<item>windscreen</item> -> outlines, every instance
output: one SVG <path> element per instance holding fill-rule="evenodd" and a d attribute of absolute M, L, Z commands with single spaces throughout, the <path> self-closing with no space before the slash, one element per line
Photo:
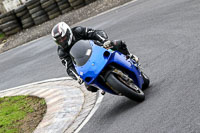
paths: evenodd
<path fill-rule="evenodd" d="M 87 40 L 81 40 L 74 44 L 70 51 L 70 54 L 73 60 L 73 63 L 78 66 L 83 66 L 89 59 L 92 53 L 92 48 L 89 41 Z"/>

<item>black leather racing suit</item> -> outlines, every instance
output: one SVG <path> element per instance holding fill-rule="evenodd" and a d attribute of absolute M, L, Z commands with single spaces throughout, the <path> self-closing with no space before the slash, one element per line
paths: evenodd
<path fill-rule="evenodd" d="M 67 70 L 66 70 L 68 75 L 74 79 L 76 79 L 75 75 L 71 72 L 73 71 L 76 72 L 76 71 L 72 62 L 72 60 L 69 54 L 69 52 L 71 48 L 77 41 L 82 40 L 94 40 L 98 42 L 100 42 L 95 44 L 101 45 L 106 41 L 108 40 L 108 36 L 107 35 L 104 31 L 100 30 L 96 30 L 89 28 L 79 26 L 71 29 L 73 34 L 73 39 L 71 45 L 65 49 L 61 48 L 63 47 L 58 46 L 57 53 L 58 51 L 58 55 L 61 60 L 63 65 L 66 65 L 66 61 L 67 63 Z M 126 55 L 129 54 L 125 43 L 121 41 L 112 41 L 112 43 L 111 43 L 113 47 L 112 49 L 115 50 L 117 50 Z"/>

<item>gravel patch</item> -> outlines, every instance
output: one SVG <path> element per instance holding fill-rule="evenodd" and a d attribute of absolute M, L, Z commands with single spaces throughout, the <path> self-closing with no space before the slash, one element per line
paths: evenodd
<path fill-rule="evenodd" d="M 18 46 L 28 42 L 34 40 L 43 36 L 48 35 L 51 33 L 51 29 L 52 29 L 54 25 L 61 21 L 63 21 L 70 25 L 72 25 L 83 20 L 96 15 L 100 13 L 128 2 L 132 0 L 98 0 L 94 2 L 79 9 L 71 11 L 71 12 L 61 15 L 58 17 L 52 20 L 46 22 L 40 25 L 35 26 L 28 29 L 26 29 L 18 33 L 7 38 L 7 39 L 6 43 L 2 44 L 0 44 L 1 45 L 0 49 L 0 53 L 4 52 L 12 48 L 14 48 Z"/>

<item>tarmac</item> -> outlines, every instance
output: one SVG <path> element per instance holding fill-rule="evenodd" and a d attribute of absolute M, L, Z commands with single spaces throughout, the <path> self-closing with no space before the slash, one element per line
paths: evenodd
<path fill-rule="evenodd" d="M 99 91 L 96 93 L 92 93 L 86 90 L 85 86 L 79 84 L 74 80 L 69 77 L 63 77 L 65 78 L 60 78 L 47 80 L 33 83 L 13 88 L 1 91 L 0 92 L 0 97 L 8 96 L 25 95 L 30 95 L 40 97 L 45 99 L 47 106 L 47 111 L 44 117 L 35 130 L 34 133 L 78 133 L 91 117 L 94 113 L 100 104 L 103 97 Z"/>

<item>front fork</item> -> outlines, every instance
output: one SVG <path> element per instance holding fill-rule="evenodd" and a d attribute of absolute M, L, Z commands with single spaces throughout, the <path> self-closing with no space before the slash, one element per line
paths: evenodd
<path fill-rule="evenodd" d="M 129 77 L 129 76 L 125 74 L 121 71 L 117 69 L 114 69 L 112 72 L 118 75 L 122 78 L 129 83 L 132 82 L 134 81 L 130 78 Z"/>

